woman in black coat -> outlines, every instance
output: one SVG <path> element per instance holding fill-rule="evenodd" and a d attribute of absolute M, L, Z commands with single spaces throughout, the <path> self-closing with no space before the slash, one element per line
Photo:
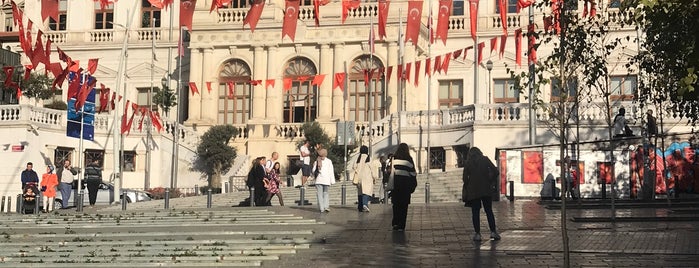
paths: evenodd
<path fill-rule="evenodd" d="M 391 162 L 392 168 L 394 168 L 394 187 L 391 193 L 391 199 L 393 207 L 393 221 L 392 219 L 393 230 L 399 231 L 403 231 L 406 226 L 407 212 L 411 197 L 417 186 L 416 173 L 413 160 L 409 152 L 409 146 L 405 143 L 400 143 Z"/>
<path fill-rule="evenodd" d="M 475 241 L 481 241 L 480 228 L 480 213 L 481 203 L 486 214 L 491 234 L 491 239 L 499 240 L 500 236 L 497 231 L 492 206 L 492 198 L 496 193 L 496 185 L 498 181 L 498 170 L 488 158 L 484 155 L 478 147 L 473 147 L 469 150 L 463 171 L 463 195 L 462 199 L 467 205 L 471 207 L 472 215 L 472 221 L 475 232 L 473 239 Z"/>

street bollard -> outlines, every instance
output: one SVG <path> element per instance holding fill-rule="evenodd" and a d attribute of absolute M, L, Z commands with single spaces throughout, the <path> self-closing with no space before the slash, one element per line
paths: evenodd
<path fill-rule="evenodd" d="M 387 190 L 387 183 L 384 183 L 384 188 L 383 186 L 384 194 L 384 204 L 388 205 L 389 203 L 389 190 Z"/>
<path fill-rule="evenodd" d="M 212 206 L 212 190 L 210 187 L 207 191 L 207 208 L 211 208 Z"/>
<path fill-rule="evenodd" d="M 293 185 L 293 176 L 289 175 L 287 177 L 287 187 L 292 187 Z"/>
<path fill-rule="evenodd" d="M 198 184 L 195 184 L 195 188 L 194 191 L 195 189 L 195 194 L 196 196 L 200 195 L 199 188 Z"/>
<path fill-rule="evenodd" d="M 165 188 L 164 199 L 164 209 L 169 209 L 170 190 L 169 188 Z"/>
<path fill-rule="evenodd" d="M 33 214 L 39 214 L 40 205 L 43 201 L 40 199 L 44 196 L 39 195 L 35 200 L 35 202 Z"/>
<path fill-rule="evenodd" d="M 6 196 L 2 196 L 1 198 L 2 198 L 0 206 L 0 212 L 5 212 Z"/>
<path fill-rule="evenodd" d="M 78 206 L 78 197 L 77 199 L 79 191 L 77 187 L 76 189 L 74 189 L 73 193 L 74 199 L 73 206 L 77 208 Z"/>
<path fill-rule="evenodd" d="M 344 206 L 346 205 L 346 185 L 343 183 L 341 186 L 341 205 Z"/>
<path fill-rule="evenodd" d="M 515 198 L 514 195 L 514 181 L 508 181 L 510 182 L 509 185 L 509 201 L 512 202 L 513 202 Z"/>
<path fill-rule="evenodd" d="M 225 193 L 230 193 L 230 184 L 229 182 L 225 182 L 224 185 Z"/>
<path fill-rule="evenodd" d="M 255 206 L 255 202 L 253 201 L 255 201 L 254 196 L 255 198 L 255 191 L 254 187 L 250 187 L 249 189 L 250 193 L 250 198 L 249 196 L 250 203 L 250 207 L 254 207 Z"/>
<path fill-rule="evenodd" d="M 303 186 L 299 188 L 300 192 L 300 195 L 299 206 L 304 206 L 305 194 L 305 186 Z"/>
<path fill-rule="evenodd" d="M 427 182 L 425 184 L 425 203 L 428 204 L 430 203 L 430 184 L 431 183 Z"/>
<path fill-rule="evenodd" d="M 23 207 L 23 201 L 22 194 L 19 194 L 17 197 L 17 202 L 16 212 L 19 214 L 24 214 Z"/>
<path fill-rule="evenodd" d="M 606 182 L 602 182 L 602 199 L 606 199 Z"/>
<path fill-rule="evenodd" d="M 83 199 L 84 191 L 82 190 L 80 190 L 78 195 L 75 197 L 78 201 L 77 202 L 77 212 L 82 212 L 83 210 Z"/>
<path fill-rule="evenodd" d="M 125 194 L 122 193 L 120 196 L 120 200 L 123 212 L 124 211 L 127 209 L 127 203 Z"/>

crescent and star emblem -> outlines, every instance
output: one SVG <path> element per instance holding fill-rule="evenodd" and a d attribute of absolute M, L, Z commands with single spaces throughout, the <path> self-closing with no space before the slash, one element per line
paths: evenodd
<path fill-rule="evenodd" d="M 420 13 L 417 8 L 412 8 L 414 9 L 411 9 L 409 13 L 411 17 L 412 18 L 414 19 L 418 17 Z M 416 14 L 413 14 L 414 13 Z"/>
<path fill-rule="evenodd" d="M 440 6 L 440 10 L 441 16 L 444 16 L 448 14 L 449 12 L 449 7 L 445 5 L 441 5 L 443 6 Z M 441 11 L 444 10 L 443 12 Z"/>
<path fill-rule="evenodd" d="M 286 15 L 290 17 L 292 17 L 294 13 L 295 15 L 296 10 L 295 7 L 289 6 L 291 7 L 287 7 L 286 11 Z"/>

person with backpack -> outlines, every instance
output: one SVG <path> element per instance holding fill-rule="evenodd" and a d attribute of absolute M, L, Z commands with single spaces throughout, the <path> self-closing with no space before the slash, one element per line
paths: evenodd
<path fill-rule="evenodd" d="M 486 214 L 491 233 L 490 238 L 494 240 L 500 240 L 500 236 L 497 231 L 494 214 L 492 208 L 492 199 L 496 192 L 496 188 L 499 173 L 497 169 L 488 157 L 484 156 L 480 149 L 476 147 L 472 147 L 469 151 L 463 170 L 463 195 L 462 199 L 466 206 L 471 206 L 472 217 L 472 221 L 475 233 L 473 237 L 473 241 L 481 241 L 480 226 L 480 214 L 481 204 Z"/>

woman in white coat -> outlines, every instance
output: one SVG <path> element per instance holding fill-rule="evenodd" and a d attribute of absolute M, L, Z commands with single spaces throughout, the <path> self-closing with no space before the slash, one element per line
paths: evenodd
<path fill-rule="evenodd" d="M 329 212 L 329 187 L 335 183 L 334 168 L 331 160 L 327 158 L 327 149 L 320 149 L 318 152 L 318 157 L 314 163 L 312 172 L 315 176 L 315 186 L 317 190 L 317 201 L 319 206 L 320 212 Z"/>
<path fill-rule="evenodd" d="M 358 211 L 363 212 L 370 212 L 368 205 L 370 197 L 372 197 L 375 183 L 378 178 L 379 168 L 376 162 L 371 162 L 368 153 L 368 146 L 360 146 L 360 154 L 354 166 L 353 184 L 357 185 L 358 197 Z"/>

